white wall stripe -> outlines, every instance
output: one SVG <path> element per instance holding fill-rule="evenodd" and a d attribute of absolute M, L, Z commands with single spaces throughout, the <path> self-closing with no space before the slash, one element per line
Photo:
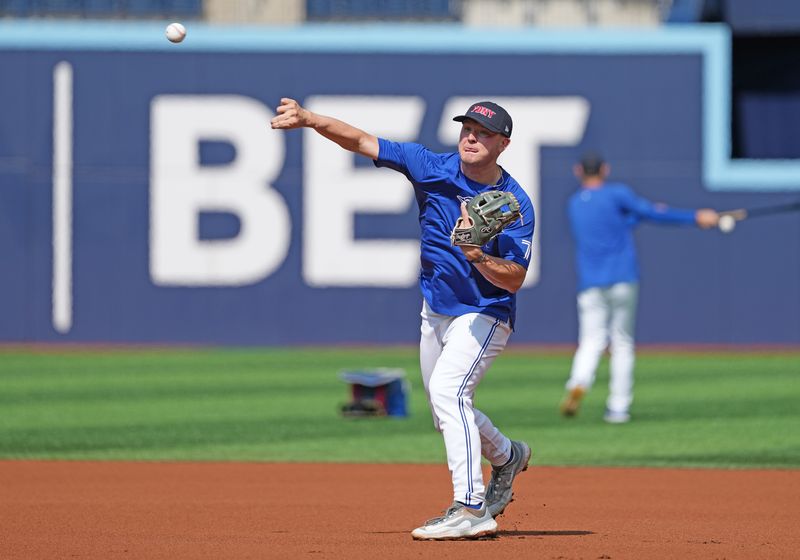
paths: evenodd
<path fill-rule="evenodd" d="M 62 61 L 55 66 L 53 77 L 54 88 L 53 149 L 53 202 L 52 206 L 53 228 L 52 238 L 53 250 L 52 305 L 52 320 L 55 330 L 63 334 L 70 332 L 72 325 L 72 130 L 73 126 L 72 109 L 72 66 L 67 62 Z"/>

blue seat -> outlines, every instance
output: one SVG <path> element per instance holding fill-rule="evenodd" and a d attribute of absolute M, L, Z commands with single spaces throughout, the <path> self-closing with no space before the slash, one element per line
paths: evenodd
<path fill-rule="evenodd" d="M 306 0 L 306 17 L 310 20 L 373 20 L 377 19 L 388 20 L 417 20 L 421 19 L 444 20 L 460 20 L 461 2 L 450 0 Z"/>
<path fill-rule="evenodd" d="M 126 11 L 129 16 L 138 17 L 151 17 L 166 14 L 165 3 L 163 0 L 134 0 L 127 3 Z"/>
<path fill-rule="evenodd" d="M 29 0 L 29 15 L 51 15 L 74 14 L 79 15 L 81 11 L 80 0 Z"/>
<path fill-rule="evenodd" d="M 124 13 L 125 6 L 126 2 L 123 0 L 83 0 L 83 14 L 87 17 L 106 17 L 119 15 Z"/>
<path fill-rule="evenodd" d="M 705 5 L 705 0 L 673 0 L 672 5 L 665 19 L 665 23 L 695 23 L 701 21 Z"/>
<path fill-rule="evenodd" d="M 198 18 L 202 17 L 203 7 L 202 0 L 170 0 L 168 9 L 170 14 L 188 17 L 194 17 Z"/>
<path fill-rule="evenodd" d="M 0 0 L 0 14 L 15 17 L 27 17 L 30 13 L 30 3 L 26 0 Z"/>

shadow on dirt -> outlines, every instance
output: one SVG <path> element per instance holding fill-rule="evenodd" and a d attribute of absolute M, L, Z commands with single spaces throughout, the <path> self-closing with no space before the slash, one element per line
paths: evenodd
<path fill-rule="evenodd" d="M 497 536 L 500 537 L 543 536 L 579 536 L 596 534 L 592 531 L 576 530 L 562 530 L 546 531 L 524 530 L 514 531 L 498 531 Z"/>

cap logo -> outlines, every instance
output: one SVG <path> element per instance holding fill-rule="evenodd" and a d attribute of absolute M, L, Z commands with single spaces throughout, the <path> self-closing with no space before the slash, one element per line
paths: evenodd
<path fill-rule="evenodd" d="M 489 109 L 480 105 L 474 105 L 470 111 L 471 112 L 478 113 L 487 117 L 491 119 L 496 113 L 496 112 Z"/>

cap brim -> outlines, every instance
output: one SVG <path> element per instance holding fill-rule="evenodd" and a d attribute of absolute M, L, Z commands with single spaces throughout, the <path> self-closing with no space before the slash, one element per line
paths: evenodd
<path fill-rule="evenodd" d="M 453 121 L 462 122 L 466 120 L 471 120 L 479 124 L 485 128 L 491 131 L 500 134 L 504 134 L 501 130 L 495 127 L 470 116 L 460 115 L 453 118 Z"/>

